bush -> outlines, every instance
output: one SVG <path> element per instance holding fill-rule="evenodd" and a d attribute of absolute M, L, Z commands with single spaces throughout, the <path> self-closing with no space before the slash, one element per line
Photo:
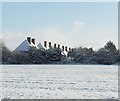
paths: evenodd
<path fill-rule="evenodd" d="M 51 62 L 61 61 L 62 56 L 61 51 L 59 48 L 54 48 L 56 49 L 51 48 L 47 50 L 46 51 L 46 56 L 45 56 L 47 60 L 49 60 Z"/>
<path fill-rule="evenodd" d="M 110 52 L 116 52 L 116 50 L 117 52 L 116 47 L 113 42 L 109 41 L 108 41 L 104 47 L 104 49 Z"/>
<path fill-rule="evenodd" d="M 45 64 L 49 63 L 46 59 L 45 55 L 46 57 L 46 53 L 45 50 L 31 49 L 28 53 L 29 55 L 30 63 L 37 64 L 44 64 L 47 63 Z"/>
<path fill-rule="evenodd" d="M 71 51 L 68 53 L 68 56 L 73 58 L 74 61 L 80 63 L 84 63 L 89 56 L 94 52 L 92 48 L 86 48 L 78 47 L 80 48 L 75 48 Z"/>
<path fill-rule="evenodd" d="M 99 50 L 93 54 L 92 55 L 90 59 L 91 62 L 97 64 L 105 64 L 110 65 L 111 64 L 115 64 L 117 59 L 117 54 L 104 50 L 100 50 L 102 49 Z"/>
<path fill-rule="evenodd" d="M 84 47 L 75 48 L 69 51 L 68 53 L 68 57 L 71 57 L 71 60 L 66 58 L 62 53 L 61 49 L 57 48 L 51 48 L 47 50 L 42 49 L 40 50 L 37 49 L 33 47 L 27 52 L 14 52 L 16 51 L 11 52 L 5 45 L 1 43 L 0 45 L 1 49 L 0 54 L 2 58 L 2 64 L 48 64 L 65 62 L 68 63 L 74 63 L 91 64 L 105 64 L 109 65 L 111 64 L 120 63 L 120 51 L 116 49 L 115 45 L 110 41 L 108 42 L 107 42 L 105 46 L 97 51 L 93 51 L 93 49 L 91 48 L 82 48 Z M 65 61 L 62 61 L 63 60 Z"/>

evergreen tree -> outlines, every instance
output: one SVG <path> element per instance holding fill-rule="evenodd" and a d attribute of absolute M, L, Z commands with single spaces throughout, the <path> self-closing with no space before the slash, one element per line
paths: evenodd
<path fill-rule="evenodd" d="M 105 49 L 111 52 L 116 52 L 116 47 L 113 42 L 109 41 L 108 41 L 104 47 Z"/>

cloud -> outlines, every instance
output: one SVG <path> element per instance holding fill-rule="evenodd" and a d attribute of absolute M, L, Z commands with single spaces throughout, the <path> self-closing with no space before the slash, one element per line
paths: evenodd
<path fill-rule="evenodd" d="M 63 29 L 65 28 L 54 26 L 43 27 L 39 26 L 32 29 L 28 32 L 19 32 L 7 31 L 4 33 L 3 34 L 3 38 L 5 43 L 10 50 L 13 50 L 28 36 L 34 37 L 36 39 L 36 43 L 37 45 L 40 41 L 43 45 L 43 42 L 44 40 L 51 41 L 53 45 L 54 43 L 58 44 L 63 45 L 70 47 L 76 47 L 80 45 L 82 45 L 82 43 L 86 43 L 85 39 L 83 42 L 84 37 L 82 32 L 82 34 L 81 35 L 81 30 L 84 26 L 85 24 L 84 22 L 74 21 L 75 22 L 71 23 L 72 28 L 68 31 L 67 32 Z M 72 25 L 73 23 L 73 27 Z"/>
<path fill-rule="evenodd" d="M 21 31 L 16 32 L 12 31 L 8 31 L 10 30 L 4 32 L 2 36 L 3 36 L 3 41 L 10 50 L 14 50 L 20 43 L 21 45 L 22 40 L 23 42 L 25 38 L 26 39 L 27 36 L 30 36 L 35 38 L 36 39 L 36 43 L 37 45 L 40 41 L 43 45 L 43 41 L 45 40 L 50 41 L 54 44 L 55 43 L 63 45 L 72 46 L 75 44 L 75 38 L 77 33 L 82 29 L 83 29 L 83 28 L 85 24 L 84 22 L 76 21 L 75 21 L 71 23 L 71 27 L 73 27 L 68 31 L 66 32 L 62 26 L 51 26 L 43 27 L 39 26 L 29 30 L 30 31 L 19 32 Z M 74 37 L 74 41 L 73 39 Z M 77 42 L 76 43 L 77 45 Z"/>
<path fill-rule="evenodd" d="M 42 44 L 44 40 L 51 41 L 53 43 L 57 42 L 57 43 L 61 42 L 59 41 L 65 38 L 64 37 L 62 33 L 63 33 L 61 29 L 56 27 L 51 26 L 49 27 L 39 27 L 32 30 L 31 33 L 35 33 L 33 35 L 36 39 L 37 45 L 40 41 Z"/>
<path fill-rule="evenodd" d="M 14 50 L 26 37 L 25 33 L 21 32 L 17 32 L 8 31 L 4 32 L 2 36 L 3 40 L 3 41 L 7 47 L 11 50 Z"/>
<path fill-rule="evenodd" d="M 73 23 L 73 30 L 75 31 L 79 31 L 83 29 L 85 25 L 85 22 L 75 21 Z"/>
<path fill-rule="evenodd" d="M 19 32 L 7 31 L 3 33 L 3 41 L 7 47 L 11 50 L 14 50 L 20 43 L 21 45 L 21 41 L 22 43 L 26 38 L 28 36 L 32 37 L 36 39 L 36 46 L 39 42 L 43 44 L 44 40 L 46 40 L 50 42 L 51 40 L 52 44 L 57 43 L 55 44 L 68 45 L 67 42 L 69 42 L 67 38 L 67 36 L 61 28 L 56 28 L 58 27 L 49 26 L 51 27 L 38 27 L 33 29 L 28 32 Z"/>
<path fill-rule="evenodd" d="M 40 41 L 43 45 L 43 41 L 45 40 L 53 42 L 52 43 L 52 44 L 57 43 L 55 44 L 65 45 L 72 48 L 73 47 L 83 46 L 96 48 L 96 49 L 105 45 L 106 41 L 109 41 L 106 39 L 113 39 L 113 42 L 117 43 L 117 34 L 113 34 L 113 33 L 117 33 L 117 30 L 113 30 L 113 28 L 109 28 L 99 27 L 97 26 L 93 28 L 94 27 L 89 27 L 89 28 L 84 25 L 87 25 L 83 22 L 77 21 L 73 21 L 75 22 L 71 22 L 71 26 L 72 28 L 66 31 L 60 26 L 53 26 L 43 27 L 39 26 L 29 30 L 29 33 L 28 31 L 24 32 L 18 32 L 8 31 L 4 32 L 2 36 L 3 36 L 3 40 L 4 42 L 10 50 L 13 50 L 28 36 L 34 37 L 36 39 L 36 43 L 37 45 Z M 85 30 L 82 29 L 86 28 L 85 29 Z"/>

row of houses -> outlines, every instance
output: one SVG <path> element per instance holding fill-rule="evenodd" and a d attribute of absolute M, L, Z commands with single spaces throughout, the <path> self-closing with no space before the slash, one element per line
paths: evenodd
<path fill-rule="evenodd" d="M 14 51 L 20 52 L 23 51 L 28 51 L 33 47 L 37 49 L 43 49 L 47 50 L 45 49 L 56 48 L 60 48 L 62 52 L 62 54 L 67 56 L 68 51 L 72 50 L 71 49 L 70 47 L 69 50 L 67 46 L 63 46 L 62 44 L 62 46 L 59 44 L 53 44 L 50 42 L 44 41 L 44 43 L 42 44 L 40 43 L 36 45 L 36 41 L 35 38 L 27 37 Z"/>

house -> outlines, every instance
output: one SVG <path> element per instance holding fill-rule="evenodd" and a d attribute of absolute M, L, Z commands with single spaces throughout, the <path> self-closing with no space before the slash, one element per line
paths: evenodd
<path fill-rule="evenodd" d="M 36 45 L 35 40 L 35 38 L 27 37 L 28 38 L 24 40 L 14 51 L 21 52 L 22 51 L 26 52 L 24 51 L 29 51 L 31 48 L 42 49 L 46 50 L 52 48 L 53 49 L 54 48 L 58 48 L 61 50 L 61 54 L 65 56 L 67 56 L 68 50 L 67 51 L 67 46 L 62 46 L 61 48 L 59 43 L 58 46 L 58 47 L 57 46 L 57 44 L 52 45 L 52 43 L 50 42 L 44 41 L 44 45 L 43 46 L 40 42 L 38 45 Z"/>
<path fill-rule="evenodd" d="M 29 51 L 31 47 L 35 47 L 35 48 L 39 49 L 38 46 L 35 45 L 35 39 L 30 37 L 26 37 L 28 38 L 24 40 L 14 51 L 19 51 L 17 52 L 22 51 Z"/>

